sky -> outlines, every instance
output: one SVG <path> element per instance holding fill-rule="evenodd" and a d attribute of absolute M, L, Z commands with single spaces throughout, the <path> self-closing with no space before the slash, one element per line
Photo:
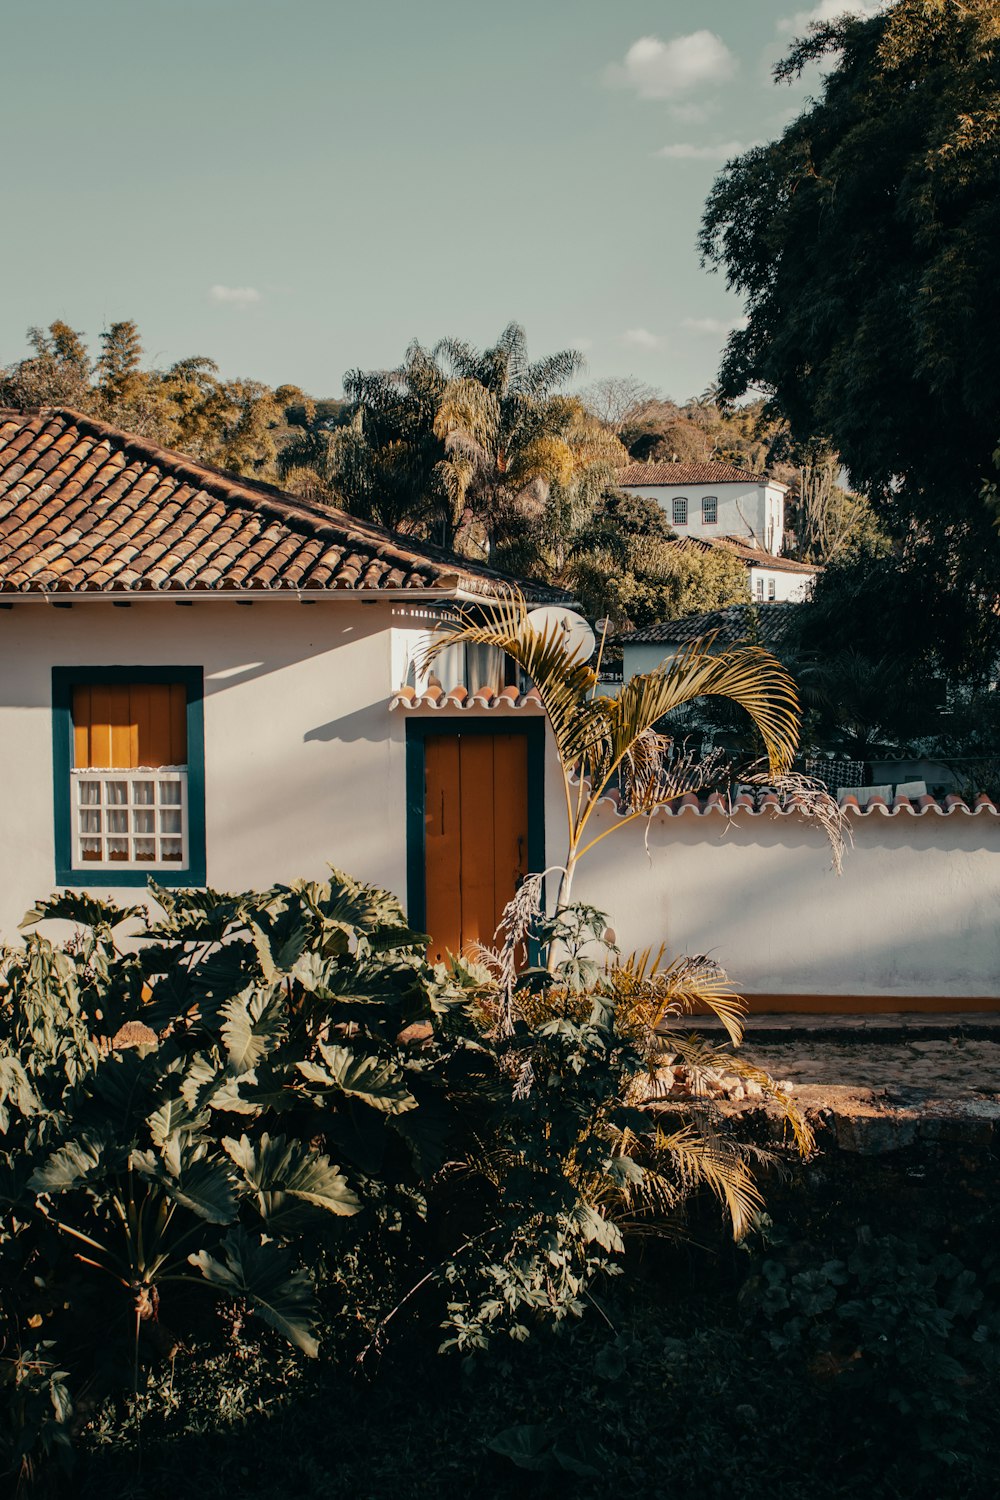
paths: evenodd
<path fill-rule="evenodd" d="M 513 319 L 525 325 L 533 357 L 571 346 L 585 352 L 588 379 L 631 374 L 677 400 L 699 393 L 714 379 L 724 338 L 743 310 L 721 277 L 700 267 L 695 242 L 704 201 L 726 156 L 779 133 L 807 96 L 809 85 L 774 85 L 769 70 L 810 17 L 874 9 L 878 0 L 824 0 L 799 12 L 790 0 L 264 0 L 0 0 L 5 23 L 0 60 L 0 116 L 8 186 L 0 286 L 0 364 L 26 353 L 25 329 L 61 318 L 84 333 L 95 352 L 102 327 L 129 317 L 139 324 L 148 361 L 160 367 L 194 353 L 214 357 L 225 375 L 299 384 L 316 396 L 339 395 L 345 369 L 395 366 L 413 338 L 429 345 L 448 334 L 485 346 Z"/>

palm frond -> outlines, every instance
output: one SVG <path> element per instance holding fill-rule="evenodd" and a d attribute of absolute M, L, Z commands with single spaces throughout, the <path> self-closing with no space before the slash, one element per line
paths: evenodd
<path fill-rule="evenodd" d="M 535 686 L 547 715 L 562 759 L 589 693 L 596 681 L 596 675 L 566 644 L 564 633 L 558 623 L 539 633 L 528 624 L 528 606 L 519 591 L 511 590 L 499 594 L 490 601 L 488 618 L 464 609 L 457 610 L 443 620 L 431 641 L 415 659 L 419 671 L 426 671 L 440 652 L 452 645 L 462 643 L 492 646 L 502 651 L 520 666 Z"/>
<path fill-rule="evenodd" d="M 721 1138 L 687 1125 L 670 1133 L 658 1128 L 653 1147 L 654 1157 L 669 1160 L 687 1184 L 706 1187 L 725 1208 L 730 1219 L 735 1240 L 743 1238 L 764 1206 L 764 1201 L 749 1168 L 738 1152 Z"/>
<path fill-rule="evenodd" d="M 615 699 L 608 700 L 606 741 L 602 749 L 606 768 L 616 770 L 633 742 L 671 712 L 704 696 L 720 696 L 736 703 L 746 711 L 763 738 L 772 770 L 782 772 L 790 765 L 798 745 L 799 705 L 793 678 L 773 655 L 756 646 L 739 647 L 713 654 L 713 637 L 707 637 L 684 649 L 657 670 L 631 678 Z"/>
<path fill-rule="evenodd" d="M 672 1032 L 663 1036 L 664 1045 L 694 1073 L 710 1071 L 734 1076 L 743 1081 L 750 1081 L 759 1086 L 765 1098 L 774 1102 L 780 1109 L 784 1125 L 790 1129 L 796 1148 L 803 1157 L 810 1155 L 815 1148 L 815 1135 L 809 1123 L 789 1093 L 778 1084 L 765 1070 L 727 1052 L 723 1053 L 705 1039 L 697 1035 Z"/>
<path fill-rule="evenodd" d="M 641 1026 L 651 1038 L 670 1015 L 688 1014 L 701 1009 L 708 1010 L 722 1022 L 734 1046 L 741 1042 L 746 1004 L 720 966 L 708 956 L 680 957 L 665 964 L 665 945 L 654 954 L 650 948 L 626 957 L 608 970 L 609 982 L 626 1010 L 624 1019 L 631 1035 Z"/>

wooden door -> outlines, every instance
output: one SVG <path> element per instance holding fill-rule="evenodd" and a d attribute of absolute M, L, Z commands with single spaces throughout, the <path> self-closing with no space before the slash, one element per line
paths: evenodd
<path fill-rule="evenodd" d="M 504 908 L 528 869 L 528 737 L 521 733 L 464 733 L 432 734 L 425 738 L 424 780 L 426 929 L 433 937 L 428 957 L 437 962 L 449 951 L 457 953 L 474 941 L 493 946 L 494 934 Z"/>

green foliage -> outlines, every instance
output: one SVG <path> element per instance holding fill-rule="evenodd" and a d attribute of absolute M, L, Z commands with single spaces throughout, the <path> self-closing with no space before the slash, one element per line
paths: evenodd
<path fill-rule="evenodd" d="M 372 1367 L 391 1333 L 430 1322 L 442 1347 L 468 1353 L 579 1320 L 600 1281 L 621 1273 L 627 1235 L 675 1234 L 683 1204 L 700 1187 L 716 1195 L 740 1235 L 760 1202 L 744 1151 L 698 1103 L 661 1118 L 663 1050 L 691 1044 L 660 1034 L 664 1017 L 704 999 L 738 1035 L 736 1003 L 717 973 L 610 962 L 600 947 L 607 919 L 593 909 L 564 907 L 520 938 L 562 953 L 551 969 L 426 964 L 424 937 L 410 930 L 395 897 L 333 871 L 330 880 L 241 894 L 153 889 L 161 911 L 117 907 L 69 892 L 31 909 L 24 946 L 4 950 L 0 978 L 0 1366 L 0 1429 L 11 1471 L 65 1446 L 71 1407 L 84 1389 L 91 1400 L 154 1380 L 157 1363 L 216 1330 L 221 1316 L 282 1339 L 308 1357 L 320 1354 L 320 1329 L 339 1308 L 334 1350 Z M 52 919 L 75 924 L 75 935 L 59 946 L 35 930 Z M 688 1066 L 710 1066 L 709 1048 Z"/>
<path fill-rule="evenodd" d="M 1000 540 L 980 493 L 984 479 L 993 478 L 1000 388 L 994 336 L 1000 280 L 1000 202 L 995 191 L 1000 143 L 1000 6 L 996 0 L 901 0 L 867 19 L 845 18 L 813 27 L 777 72 L 791 78 L 815 62 L 826 68 L 818 93 L 775 142 L 755 147 L 728 165 L 713 189 L 703 220 L 702 251 L 746 301 L 749 322 L 731 334 L 720 375 L 721 394 L 729 400 L 763 387 L 799 442 L 826 436 L 896 544 L 895 569 L 911 577 L 911 594 L 922 602 L 914 615 L 884 609 L 928 646 L 948 647 L 948 610 L 979 602 L 979 616 L 992 656 L 997 647 L 995 606 Z"/>
<path fill-rule="evenodd" d="M 317 444 L 304 441 L 291 445 L 281 460 L 285 470 L 312 463 L 350 511 L 396 528 L 425 530 L 440 542 L 475 555 L 486 555 L 505 569 L 552 577 L 564 568 L 568 539 L 625 456 L 616 438 L 587 412 L 580 401 L 558 391 L 579 369 L 582 357 L 570 350 L 530 362 L 523 328 L 512 322 L 492 346 L 481 351 L 458 339 L 443 339 L 430 350 L 414 342 L 397 370 L 347 372 L 343 386 L 352 405 L 349 425 L 322 437 Z"/>
<path fill-rule="evenodd" d="M 901 1436 L 928 1455 L 948 1454 L 972 1428 L 968 1386 L 1000 1377 L 1000 1312 L 997 1308 L 1000 1268 L 993 1256 L 975 1270 L 958 1257 L 891 1234 L 877 1237 L 866 1227 L 858 1230 L 856 1246 L 844 1257 L 808 1262 L 797 1269 L 793 1258 L 775 1256 L 765 1260 L 744 1289 L 744 1302 L 777 1358 L 808 1368 L 815 1379 L 835 1380 L 843 1421 L 853 1426 L 897 1427 Z"/>

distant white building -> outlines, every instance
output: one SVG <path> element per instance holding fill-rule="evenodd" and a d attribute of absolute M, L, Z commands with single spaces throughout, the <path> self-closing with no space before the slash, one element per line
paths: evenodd
<path fill-rule="evenodd" d="M 678 535 L 707 539 L 731 537 L 749 541 L 757 550 L 780 556 L 784 537 L 784 502 L 787 486 L 728 463 L 633 462 L 619 472 L 617 485 L 655 501 L 663 511 L 670 526 Z"/>
<path fill-rule="evenodd" d="M 633 462 L 618 473 L 618 486 L 656 502 L 682 546 L 704 551 L 715 548 L 733 553 L 747 568 L 748 598 L 757 603 L 800 602 L 809 596 L 818 568 L 783 556 L 785 485 L 726 463 Z"/>
<path fill-rule="evenodd" d="M 749 599 L 757 604 L 803 602 L 811 593 L 819 566 L 780 556 L 775 556 L 738 537 L 727 536 L 714 538 L 683 537 L 670 544 L 681 550 L 692 550 L 701 552 L 724 551 L 733 555 L 745 566 Z"/>

